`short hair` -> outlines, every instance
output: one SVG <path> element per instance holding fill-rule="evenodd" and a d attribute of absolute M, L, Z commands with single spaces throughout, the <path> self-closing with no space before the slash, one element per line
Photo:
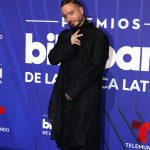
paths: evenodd
<path fill-rule="evenodd" d="M 78 6 L 83 7 L 80 1 L 78 0 L 62 0 L 61 5 L 61 7 L 67 4 L 72 3 L 78 5 Z"/>

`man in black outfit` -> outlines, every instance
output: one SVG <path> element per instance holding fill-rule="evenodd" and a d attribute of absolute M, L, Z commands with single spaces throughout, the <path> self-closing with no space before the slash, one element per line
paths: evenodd
<path fill-rule="evenodd" d="M 48 56 L 50 63 L 54 65 L 61 63 L 60 68 L 58 75 L 51 97 L 48 110 L 49 118 L 52 125 L 52 131 L 51 136 L 56 142 L 57 146 L 63 150 L 99 150 L 100 118 L 100 112 L 101 90 L 101 82 L 102 74 L 104 70 L 108 55 L 109 46 L 107 37 L 102 30 L 98 29 L 91 23 L 87 21 L 84 15 L 84 10 L 82 4 L 77 0 L 63 0 L 61 4 L 61 11 L 64 18 L 71 28 L 63 31 L 59 34 L 58 40 L 54 48 L 50 52 Z"/>

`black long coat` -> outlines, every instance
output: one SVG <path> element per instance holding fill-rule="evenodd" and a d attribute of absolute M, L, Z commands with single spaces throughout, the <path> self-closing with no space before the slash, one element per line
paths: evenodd
<path fill-rule="evenodd" d="M 90 145 L 89 142 L 91 143 L 91 149 L 95 150 L 93 145 L 97 145 L 99 138 L 99 127 L 100 105 L 101 81 L 102 73 L 104 69 L 108 56 L 108 52 L 109 46 L 107 37 L 101 30 L 96 28 L 92 23 L 90 23 L 86 20 L 80 28 L 79 34 L 83 32 L 83 36 L 79 38 L 81 42 L 81 46 L 71 45 L 71 35 L 78 29 L 68 29 L 61 32 L 58 38 L 58 40 L 54 48 L 50 52 L 48 56 L 50 63 L 54 65 L 61 63 L 59 73 L 52 93 L 48 109 L 49 119 L 52 125 L 52 139 L 56 140 L 57 146 L 62 148 L 65 144 L 73 146 L 80 146 Z M 65 92 L 72 97 L 72 101 L 67 101 L 65 98 Z M 90 146 L 87 147 L 90 149 Z"/>

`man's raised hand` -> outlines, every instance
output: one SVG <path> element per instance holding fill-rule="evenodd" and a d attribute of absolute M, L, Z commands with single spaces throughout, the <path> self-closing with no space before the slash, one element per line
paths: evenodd
<path fill-rule="evenodd" d="M 80 40 L 78 38 L 84 35 L 82 34 L 78 34 L 80 30 L 79 28 L 71 37 L 71 43 L 72 45 L 75 44 L 80 46 L 81 44 Z"/>

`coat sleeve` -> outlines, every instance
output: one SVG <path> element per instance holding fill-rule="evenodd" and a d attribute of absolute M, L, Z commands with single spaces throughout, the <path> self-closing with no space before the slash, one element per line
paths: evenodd
<path fill-rule="evenodd" d="M 71 44 L 71 34 L 67 34 L 66 32 L 68 31 L 62 31 L 59 36 L 58 39 L 57 43 L 56 44 L 53 49 L 52 49 L 48 55 L 48 57 L 50 64 L 55 65 L 56 65 L 63 61 L 71 55 L 71 54 L 74 50 Z"/>
<path fill-rule="evenodd" d="M 72 99 L 74 99 L 80 95 L 82 91 L 83 91 L 92 84 L 92 82 L 96 81 L 100 79 L 103 71 L 105 67 L 107 59 L 108 59 L 109 43 L 107 38 L 106 36 L 101 39 L 100 37 L 97 37 L 94 41 L 92 48 L 92 54 L 90 60 L 91 60 L 89 64 L 85 69 L 82 74 L 81 74 L 77 80 L 71 83 L 66 91 L 66 93 L 68 93 Z"/>

